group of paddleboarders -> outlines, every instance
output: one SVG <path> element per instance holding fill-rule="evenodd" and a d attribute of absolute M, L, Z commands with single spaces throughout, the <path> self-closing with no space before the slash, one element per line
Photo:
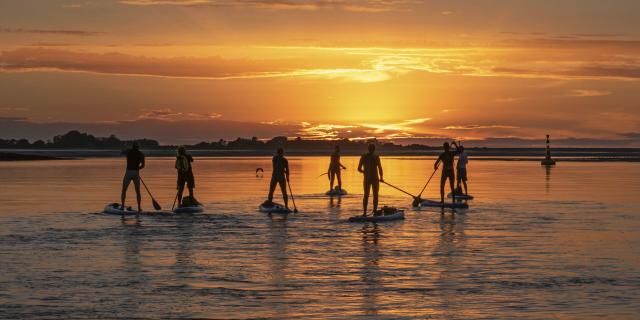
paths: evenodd
<path fill-rule="evenodd" d="M 444 190 L 447 179 L 449 180 L 452 197 L 455 201 L 456 196 L 462 195 L 461 184 L 464 184 L 464 195 L 467 195 L 467 181 L 466 166 L 468 162 L 468 157 L 462 145 L 455 142 L 451 143 L 456 147 L 455 151 L 451 150 L 451 145 L 447 142 L 442 145 L 444 150 L 434 164 L 434 174 L 441 162 L 443 164 L 440 183 L 441 205 L 444 206 Z M 357 170 L 363 174 L 363 189 L 364 193 L 362 202 L 363 216 L 367 215 L 369 198 L 372 192 L 373 204 L 373 215 L 379 214 L 378 205 L 380 182 L 385 183 L 383 176 L 383 170 L 379 155 L 375 153 L 376 144 L 369 144 L 367 153 L 361 156 L 359 162 Z M 261 205 L 267 207 L 274 206 L 273 197 L 276 185 L 280 185 L 284 203 L 284 209 L 289 211 L 287 189 L 286 185 L 289 181 L 289 165 L 282 148 L 277 148 L 277 155 L 273 157 L 273 171 L 267 200 Z M 330 182 L 330 191 L 326 194 L 333 195 L 341 195 L 342 188 L 341 171 L 347 168 L 340 162 L 340 147 L 336 145 L 334 151 L 331 155 L 329 167 L 327 172 Z M 457 180 L 454 165 L 456 155 L 458 156 L 457 169 Z M 337 185 L 334 190 L 334 183 L 337 177 Z M 457 188 L 453 187 L 456 180 Z"/>
<path fill-rule="evenodd" d="M 440 186 L 441 204 L 444 208 L 444 194 L 445 186 L 448 180 L 453 200 L 458 196 L 467 195 L 467 175 L 466 168 L 468 161 L 468 156 L 461 144 L 454 141 L 450 145 L 447 141 L 443 145 L 444 151 L 438 157 L 434 164 L 434 173 L 442 166 Z M 375 151 L 375 144 L 369 144 L 367 153 L 363 154 L 360 158 L 357 170 L 363 175 L 363 188 L 364 192 L 362 205 L 363 217 L 367 215 L 369 198 L 372 192 L 373 204 L 373 214 L 379 214 L 378 205 L 380 182 L 385 183 L 380 157 Z M 177 149 L 175 164 L 177 175 L 177 190 L 176 199 L 179 206 L 199 204 L 194 198 L 195 181 L 192 166 L 193 158 L 182 146 Z M 278 148 L 276 154 L 272 159 L 272 172 L 267 199 L 262 205 L 267 207 L 277 205 L 272 201 L 277 185 L 280 188 L 284 202 L 284 209 L 289 210 L 289 199 L 287 191 L 290 174 L 289 161 L 284 157 L 284 148 Z M 142 211 L 141 207 L 140 178 L 139 171 L 145 167 L 145 156 L 139 149 L 138 143 L 134 142 L 131 149 L 126 151 L 127 165 L 123 180 L 121 198 L 121 210 L 125 209 L 126 193 L 129 185 L 133 181 L 135 188 L 138 211 Z M 342 187 L 341 170 L 347 169 L 340 161 L 340 147 L 336 145 L 331 157 L 327 174 L 330 181 L 330 191 L 338 195 L 344 194 Z M 189 194 L 188 201 L 183 201 L 185 183 Z M 454 165 L 456 156 L 459 156 L 456 167 L 457 175 Z M 337 180 L 337 185 L 334 190 L 334 181 Z M 451 150 L 451 145 L 455 146 L 456 150 Z M 464 193 L 461 189 L 464 185 Z"/>
<path fill-rule="evenodd" d="M 177 190 L 176 199 L 179 207 L 186 205 L 195 205 L 198 203 L 194 196 L 195 181 L 192 168 L 193 157 L 187 153 L 185 147 L 178 147 L 175 163 L 175 168 L 177 172 Z M 140 185 L 141 180 L 139 171 L 145 168 L 145 155 L 139 149 L 139 143 L 133 142 L 131 149 L 126 151 L 127 166 L 123 180 L 120 206 L 120 210 L 125 210 L 126 196 L 128 187 L 132 181 L 135 188 L 138 211 L 142 213 Z M 189 196 L 187 199 L 183 199 L 185 183 L 188 190 Z"/>

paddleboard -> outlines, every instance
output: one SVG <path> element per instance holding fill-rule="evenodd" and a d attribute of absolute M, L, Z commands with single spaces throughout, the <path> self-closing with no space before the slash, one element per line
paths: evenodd
<path fill-rule="evenodd" d="M 172 213 L 179 214 L 186 214 L 199 213 L 204 211 L 204 206 L 200 204 L 193 206 L 187 206 L 175 208 Z"/>
<path fill-rule="evenodd" d="M 424 200 L 417 206 L 420 207 L 442 207 L 442 206 L 441 202 L 437 201 L 429 200 Z M 445 208 L 465 209 L 469 207 L 468 204 L 464 203 L 456 202 L 458 203 L 445 202 L 444 205 Z"/>
<path fill-rule="evenodd" d="M 394 213 L 390 213 L 377 215 L 359 216 L 354 216 L 349 218 L 347 222 L 382 222 L 387 221 L 400 220 L 404 219 L 404 210 L 397 209 Z"/>
<path fill-rule="evenodd" d="M 325 193 L 328 196 L 342 196 L 347 195 L 347 191 L 344 189 L 335 188 L 335 189 L 330 190 Z"/>
<path fill-rule="evenodd" d="M 471 200 L 475 198 L 471 195 L 457 194 L 455 195 L 455 199 L 466 200 Z M 450 192 L 447 196 L 448 198 L 452 198 L 452 194 Z"/>
<path fill-rule="evenodd" d="M 261 203 L 259 207 L 259 211 L 265 213 L 270 213 L 287 214 L 292 212 L 291 210 L 287 209 L 282 205 L 277 203 L 274 203 L 270 206 L 265 204 L 265 203 Z"/>
<path fill-rule="evenodd" d="M 107 214 L 122 215 L 124 214 L 125 216 L 132 215 L 141 215 L 146 213 L 144 212 L 139 212 L 131 207 L 129 206 L 125 207 L 123 211 L 120 208 L 120 204 L 118 203 L 111 203 L 104 207 L 103 213 Z"/>

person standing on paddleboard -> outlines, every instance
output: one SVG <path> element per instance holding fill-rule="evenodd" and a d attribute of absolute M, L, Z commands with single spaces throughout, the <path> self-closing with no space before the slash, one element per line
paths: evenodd
<path fill-rule="evenodd" d="M 444 152 L 440 154 L 438 158 L 434 164 L 434 170 L 438 169 L 440 162 L 444 163 L 443 164 L 440 186 L 441 202 L 442 207 L 444 207 L 444 189 L 447 179 L 449 179 L 450 186 L 452 195 L 454 194 L 454 187 L 455 173 L 454 169 L 455 153 L 450 150 L 450 146 L 448 142 L 443 143 Z"/>
<path fill-rule="evenodd" d="M 285 208 L 289 210 L 288 203 L 287 187 L 286 185 L 289 181 L 289 167 L 288 160 L 283 156 L 284 152 L 283 148 L 277 148 L 277 155 L 273 157 L 272 162 L 273 169 L 272 174 L 269 190 L 268 199 L 268 204 L 273 205 L 273 196 L 276 186 L 279 185 L 281 190 L 284 202 Z"/>
<path fill-rule="evenodd" d="M 373 213 L 376 214 L 378 206 L 379 190 L 380 182 L 384 182 L 383 177 L 383 170 L 379 156 L 375 152 L 375 144 L 368 144 L 368 150 L 369 152 L 361 156 L 358 167 L 358 171 L 364 174 L 364 179 L 363 184 L 364 188 L 363 207 L 363 216 L 367 216 L 367 210 L 369 194 L 371 189 L 373 190 Z"/>
<path fill-rule="evenodd" d="M 458 159 L 456 167 L 457 174 L 456 178 L 457 182 L 456 185 L 456 195 L 462 195 L 461 182 L 464 187 L 464 195 L 466 196 L 468 195 L 467 180 L 467 169 L 466 167 L 468 163 L 468 154 L 464 150 L 464 146 L 461 145 L 461 143 L 456 144 L 454 140 L 452 143 L 456 148 L 456 154 L 458 155 Z"/>
<path fill-rule="evenodd" d="M 180 146 L 177 151 L 177 155 L 175 165 L 176 170 L 177 168 L 177 188 L 178 192 L 177 197 L 178 206 L 182 206 L 182 202 L 184 187 L 186 182 L 189 194 L 189 201 L 191 205 L 196 205 L 197 203 L 195 200 L 194 195 L 195 181 L 193 173 L 192 168 L 193 157 L 187 153 L 185 148 L 182 146 Z"/>
<path fill-rule="evenodd" d="M 334 179 L 337 178 L 338 188 L 340 190 L 342 190 L 341 169 L 346 169 L 346 167 L 340 163 L 340 149 L 339 145 L 336 145 L 334 151 L 331 155 L 331 159 L 327 174 L 329 178 L 330 182 L 330 190 L 333 190 L 334 183 Z"/>
<path fill-rule="evenodd" d="M 131 149 L 126 152 L 127 161 L 127 165 L 125 174 L 123 180 L 122 190 L 121 195 L 121 205 L 120 209 L 125 211 L 125 203 L 127 190 L 130 183 L 132 180 L 134 183 L 137 200 L 138 211 L 141 212 L 141 203 L 140 180 L 139 170 L 145 168 L 145 157 L 143 153 L 139 150 L 139 144 L 134 141 Z"/>

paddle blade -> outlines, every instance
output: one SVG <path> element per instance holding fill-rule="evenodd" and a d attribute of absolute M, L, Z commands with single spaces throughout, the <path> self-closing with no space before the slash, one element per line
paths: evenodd
<path fill-rule="evenodd" d="M 159 211 L 163 209 L 162 208 L 158 202 L 154 199 L 152 199 L 152 202 L 154 209 Z"/>

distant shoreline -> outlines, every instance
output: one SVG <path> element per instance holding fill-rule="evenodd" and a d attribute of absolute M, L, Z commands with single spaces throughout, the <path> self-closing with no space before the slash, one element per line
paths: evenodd
<path fill-rule="evenodd" d="M 23 161 L 46 160 L 69 160 L 69 158 L 63 158 L 51 156 L 44 155 L 26 154 L 0 152 L 0 161 Z"/>
<path fill-rule="evenodd" d="M 69 160 L 87 158 L 108 158 L 123 157 L 121 150 L 107 149 L 5 149 L 0 152 L 0 161 L 60 160 Z M 586 148 L 582 149 L 570 148 L 563 149 L 559 148 L 552 153 L 552 157 L 559 162 L 640 162 L 640 149 L 598 148 Z M 470 148 L 468 152 L 471 159 L 475 161 L 539 161 L 544 158 L 543 151 L 538 148 L 502 148 L 480 149 Z M 189 151 L 194 157 L 272 157 L 273 152 L 266 150 L 209 150 L 195 149 Z M 382 157 L 436 157 L 441 150 L 425 150 L 419 151 L 411 150 L 379 152 Z M 291 157 L 301 156 L 318 157 L 326 157 L 330 156 L 330 151 L 287 150 L 285 154 Z M 171 157 L 175 156 L 175 151 L 166 149 L 154 149 L 146 150 L 141 150 L 149 157 Z M 350 151 L 342 152 L 342 156 L 358 156 L 362 154 Z"/>

